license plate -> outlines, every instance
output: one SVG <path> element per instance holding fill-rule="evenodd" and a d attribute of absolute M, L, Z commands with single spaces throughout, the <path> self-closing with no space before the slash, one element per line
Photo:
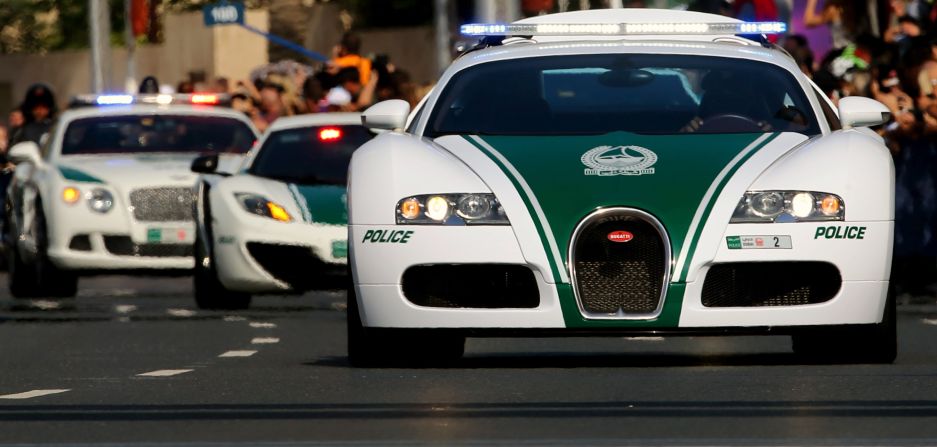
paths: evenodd
<path fill-rule="evenodd" d="M 185 228 L 170 228 L 156 227 L 156 228 L 147 228 L 147 242 L 157 244 L 164 243 L 186 243 L 192 241 L 192 230 Z"/>
<path fill-rule="evenodd" d="M 728 248 L 733 250 L 740 249 L 792 249 L 792 238 L 788 235 L 755 235 L 753 236 L 728 236 L 726 239 Z"/>
<path fill-rule="evenodd" d="M 336 240 L 332 242 L 332 258 L 347 258 L 348 249 L 347 248 L 347 240 Z"/>

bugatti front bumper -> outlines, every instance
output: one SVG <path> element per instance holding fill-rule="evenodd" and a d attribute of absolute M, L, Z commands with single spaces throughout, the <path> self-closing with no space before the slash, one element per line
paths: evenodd
<path fill-rule="evenodd" d="M 585 314 L 570 282 L 557 281 L 553 273 L 517 241 L 528 240 L 517 236 L 511 227 L 460 227 L 353 225 L 349 232 L 356 286 L 363 324 L 369 327 L 408 328 L 519 329 L 566 330 L 580 332 L 615 330 L 666 330 L 719 331 L 733 328 L 759 330 L 803 326 L 866 324 L 881 322 L 889 284 L 893 221 L 850 223 L 737 224 L 728 226 L 724 236 L 701 241 L 681 274 L 678 252 L 674 255 L 661 307 L 662 311 L 650 318 L 599 318 Z M 533 306 L 491 307 L 492 297 L 478 297 L 484 305 L 436 305 L 406 295 L 413 289 L 403 278 L 422 278 L 407 273 L 418 267 L 462 265 L 519 266 L 529 269 L 538 300 Z M 820 286 L 829 296 L 818 298 L 800 286 L 794 294 L 758 300 L 716 301 L 704 298 L 721 288 L 706 283 L 719 269 L 738 265 L 758 267 L 738 270 L 764 275 L 763 284 L 808 283 L 789 276 L 805 270 L 772 268 L 777 265 L 825 266 L 818 276 L 836 272 Z M 457 289 L 470 290 L 486 280 L 477 276 L 477 269 L 461 278 L 447 278 Z M 784 236 L 778 247 L 737 247 L 736 239 L 766 241 L 765 236 Z M 750 288 L 759 286 L 759 278 L 748 277 L 730 284 L 737 293 L 740 282 L 763 298 L 771 293 Z M 829 283 L 837 285 L 830 293 Z"/>

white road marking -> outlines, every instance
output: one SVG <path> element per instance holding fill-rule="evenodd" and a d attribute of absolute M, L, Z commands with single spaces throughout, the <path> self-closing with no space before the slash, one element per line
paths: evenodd
<path fill-rule="evenodd" d="M 246 319 L 245 317 L 239 316 L 224 316 L 222 321 L 229 322 L 236 322 L 245 321 Z"/>
<path fill-rule="evenodd" d="M 159 370 L 138 374 L 136 376 L 147 377 L 165 377 L 177 375 L 193 371 L 193 369 L 168 369 L 166 370 Z"/>
<path fill-rule="evenodd" d="M 167 313 L 172 316 L 179 317 L 191 317 L 197 314 L 196 312 L 191 310 L 185 309 L 172 308 L 167 310 Z"/>
<path fill-rule="evenodd" d="M 135 305 L 127 305 L 121 304 L 115 306 L 115 310 L 117 313 L 124 314 L 130 313 L 135 311 L 139 308 Z"/>
<path fill-rule="evenodd" d="M 0 395 L 0 399 L 26 399 L 48 395 L 55 394 L 63 393 L 71 390 L 69 389 L 47 389 L 43 390 L 33 390 L 25 392 L 13 394 Z"/>
<path fill-rule="evenodd" d="M 252 328 L 275 328 L 278 326 L 277 325 L 273 323 L 263 322 L 252 322 L 248 325 Z"/>
<path fill-rule="evenodd" d="M 252 339 L 251 344 L 273 344 L 277 343 L 281 340 L 280 339 L 275 337 L 258 337 Z"/>
<path fill-rule="evenodd" d="M 664 337 L 624 337 L 625 340 L 634 341 L 650 341 L 654 342 L 663 341 L 665 340 Z"/>
<path fill-rule="evenodd" d="M 50 310 L 57 309 L 61 307 L 61 303 L 56 301 L 48 300 L 32 300 L 31 302 L 32 306 L 38 308 L 42 310 Z"/>
<path fill-rule="evenodd" d="M 228 351 L 218 356 L 219 357 L 249 357 L 258 352 L 254 350 L 234 350 L 232 351 Z"/>
<path fill-rule="evenodd" d="M 922 320 L 923 323 L 929 325 L 933 325 L 937 326 L 937 319 L 930 319 L 926 318 Z"/>

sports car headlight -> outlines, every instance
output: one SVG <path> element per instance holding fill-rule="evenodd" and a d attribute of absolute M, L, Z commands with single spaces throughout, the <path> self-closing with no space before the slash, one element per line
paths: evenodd
<path fill-rule="evenodd" d="M 106 213 L 112 209 L 114 205 L 114 197 L 108 190 L 100 188 L 94 188 L 88 196 L 88 205 L 91 210 L 101 213 Z"/>
<path fill-rule="evenodd" d="M 465 193 L 463 194 L 432 194 L 407 197 L 398 201 L 396 209 L 396 224 L 431 224 L 454 225 L 505 225 L 510 224 L 500 203 L 493 193 Z"/>
<path fill-rule="evenodd" d="M 749 191 L 743 195 L 729 223 L 754 223 L 775 222 L 780 223 L 822 221 L 844 221 L 845 205 L 841 197 L 830 193 L 806 191 Z"/>
<path fill-rule="evenodd" d="M 259 195 L 247 193 L 239 193 L 234 195 L 244 208 L 247 211 L 254 214 L 274 219 L 283 222 L 289 222 L 293 219 L 288 212 L 282 206 Z"/>

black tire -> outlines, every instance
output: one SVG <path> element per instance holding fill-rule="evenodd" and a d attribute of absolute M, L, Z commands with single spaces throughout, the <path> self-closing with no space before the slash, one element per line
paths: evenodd
<path fill-rule="evenodd" d="M 197 235 L 195 243 L 195 266 L 193 275 L 194 295 L 196 306 L 201 309 L 226 310 L 241 310 L 249 308 L 252 298 L 250 294 L 232 291 L 226 288 L 218 279 L 214 259 L 207 255 L 208 266 L 203 265 L 202 261 L 206 258 L 200 237 Z"/>
<path fill-rule="evenodd" d="M 349 270 L 347 282 L 347 349 L 349 363 L 355 367 L 384 367 L 395 366 L 408 367 L 445 366 L 460 359 L 464 355 L 465 336 L 429 329 L 376 329 L 363 327 L 352 276 Z"/>
<path fill-rule="evenodd" d="M 832 363 L 855 363 L 888 364 L 893 363 L 897 356 L 897 329 L 896 300 L 893 292 L 890 288 L 886 303 L 882 323 L 842 328 L 820 329 L 807 333 L 792 336 L 792 345 L 795 353 L 813 362 Z"/>
<path fill-rule="evenodd" d="M 35 240 L 37 252 L 35 258 L 32 263 L 26 262 L 23 258 L 15 238 L 11 239 L 10 254 L 10 270 L 9 274 L 10 292 L 15 298 L 32 298 L 39 297 L 62 298 L 72 298 L 77 295 L 78 277 L 76 273 L 59 268 L 48 258 L 48 236 L 45 218 L 41 202 L 37 200 L 35 220 L 34 224 L 36 229 Z"/>

